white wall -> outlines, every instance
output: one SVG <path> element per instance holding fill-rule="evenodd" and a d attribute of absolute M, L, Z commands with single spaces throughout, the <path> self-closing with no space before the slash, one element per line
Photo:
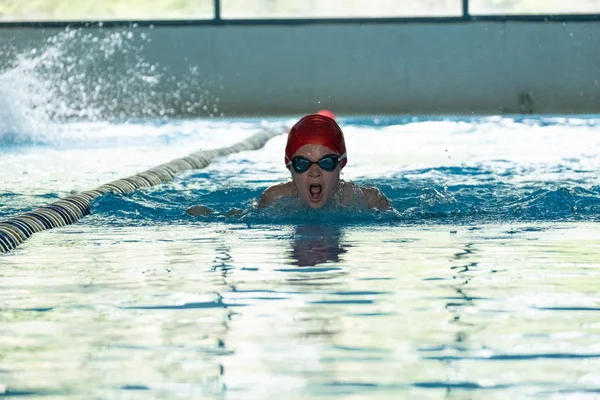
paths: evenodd
<path fill-rule="evenodd" d="M 179 115 L 207 115 L 212 109 L 205 111 L 197 108 L 186 112 L 182 105 L 194 91 L 197 97 L 208 89 L 209 104 L 217 101 L 218 112 L 228 116 L 301 114 L 327 106 L 340 114 L 507 114 L 521 112 L 520 108 L 537 113 L 600 113 L 600 23 L 589 22 L 551 23 L 521 22 L 470 22 L 466 23 L 347 24 L 317 25 L 202 26 L 135 28 L 135 35 L 147 34 L 151 41 L 142 43 L 141 55 L 148 63 L 159 63 L 167 72 L 154 89 L 166 93 L 177 92 L 176 82 L 193 83 L 194 88 L 179 91 L 179 97 L 163 100 L 172 103 Z M 4 65 L 14 60 L 15 54 L 60 31 L 5 27 L 0 30 L 0 44 L 4 44 Z M 532 104 L 519 105 L 523 93 L 531 93 Z M 94 73 L 119 74 L 118 69 L 109 73 L 105 64 Z M 191 68 L 196 68 L 196 78 L 203 84 L 196 84 L 190 77 Z M 136 95 L 143 96 L 144 87 L 136 87 Z M 120 59 L 110 58 L 105 63 L 118 64 Z M 98 51 L 88 46 L 83 51 Z M 113 28 L 119 33 L 127 28 Z"/>

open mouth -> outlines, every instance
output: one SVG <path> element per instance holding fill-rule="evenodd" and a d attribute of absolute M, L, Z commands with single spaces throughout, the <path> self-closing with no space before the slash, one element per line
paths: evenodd
<path fill-rule="evenodd" d="M 311 201 L 316 202 L 320 201 L 322 196 L 322 186 L 319 184 L 311 184 L 309 187 L 310 199 Z"/>

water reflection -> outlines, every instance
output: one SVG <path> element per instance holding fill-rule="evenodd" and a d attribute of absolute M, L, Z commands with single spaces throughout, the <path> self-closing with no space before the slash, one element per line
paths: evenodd
<path fill-rule="evenodd" d="M 473 277 L 470 273 L 477 269 L 479 262 L 475 260 L 479 257 L 478 253 L 478 249 L 473 242 L 466 242 L 461 250 L 453 255 L 451 262 L 454 264 L 451 268 L 453 272 L 453 283 L 449 286 L 456 294 L 448 298 L 449 301 L 445 304 L 445 308 L 449 311 L 451 318 L 450 323 L 457 326 L 453 339 L 447 346 L 460 354 L 469 351 L 469 335 L 473 333 L 476 328 L 474 324 L 463 319 L 466 308 L 474 306 L 474 297 L 468 294 L 469 290 L 469 283 Z M 448 378 L 452 381 L 460 381 L 464 374 L 460 367 L 460 363 L 452 360 L 443 361 L 448 367 Z M 446 384 L 446 399 L 463 398 L 465 389 Z"/>
<path fill-rule="evenodd" d="M 303 267 L 312 266 L 328 262 L 332 262 L 336 263 L 340 261 L 340 255 L 347 252 L 344 246 L 339 242 L 342 235 L 342 230 L 338 227 L 321 224 L 306 224 L 304 225 L 298 225 L 295 230 L 292 241 L 292 247 L 290 254 L 292 264 Z"/>
<path fill-rule="evenodd" d="M 228 272 L 233 269 L 232 264 L 231 247 L 223 243 L 215 249 L 216 253 L 212 268 L 213 271 L 220 272 L 221 281 L 219 286 L 223 288 L 223 293 L 228 291 L 233 292 L 237 289 L 228 280 Z M 229 351 L 226 339 L 231 328 L 230 325 L 235 311 L 226 306 L 223 308 L 227 309 L 226 315 L 220 317 L 223 329 L 219 333 L 217 330 L 215 335 L 217 349 L 225 354 Z M 215 361 L 218 366 L 218 373 L 212 372 L 211 381 L 216 392 L 222 392 L 225 388 L 224 380 L 225 372 L 225 367 L 223 362 L 218 357 Z M 224 303 L 222 294 L 217 292 L 217 302 Z"/>

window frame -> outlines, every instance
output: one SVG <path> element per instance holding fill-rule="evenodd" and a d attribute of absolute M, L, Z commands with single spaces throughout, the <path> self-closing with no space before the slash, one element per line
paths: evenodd
<path fill-rule="evenodd" d="M 473 15 L 469 11 L 469 0 L 462 0 L 462 15 L 458 16 L 422 17 L 381 17 L 299 18 L 254 18 L 250 19 L 236 18 L 223 18 L 221 0 L 213 0 L 213 17 L 204 19 L 134 20 L 66 20 L 0 21 L 0 28 L 8 27 L 55 28 L 66 27 L 83 28 L 114 27 L 121 27 L 125 26 L 136 27 L 181 26 L 193 26 L 262 25 L 309 25 L 332 24 L 388 24 L 411 23 L 506 22 L 567 22 L 600 21 L 600 13 L 582 14 L 480 14 Z"/>

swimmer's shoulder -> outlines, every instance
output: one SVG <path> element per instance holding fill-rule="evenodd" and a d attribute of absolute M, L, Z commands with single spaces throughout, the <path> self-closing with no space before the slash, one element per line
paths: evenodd
<path fill-rule="evenodd" d="M 294 187 L 292 182 L 288 182 L 272 186 L 266 189 L 260 197 L 257 204 L 257 208 L 265 208 L 269 206 L 269 205 L 283 197 L 294 197 L 295 193 Z"/>

